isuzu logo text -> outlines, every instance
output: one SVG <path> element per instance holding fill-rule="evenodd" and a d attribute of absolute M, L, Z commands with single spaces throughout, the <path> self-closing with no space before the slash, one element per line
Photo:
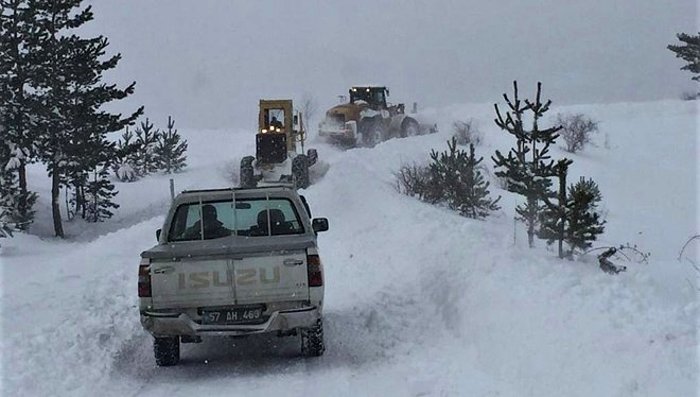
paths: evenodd
<path fill-rule="evenodd" d="M 178 289 L 186 289 L 190 288 L 195 289 L 214 287 L 228 287 L 235 282 L 239 286 L 252 285 L 258 282 L 262 284 L 276 284 L 280 282 L 280 267 L 274 267 L 271 272 L 267 269 L 263 268 L 259 269 L 239 269 L 235 271 L 235 275 L 229 271 L 212 271 L 185 273 L 178 273 Z"/>

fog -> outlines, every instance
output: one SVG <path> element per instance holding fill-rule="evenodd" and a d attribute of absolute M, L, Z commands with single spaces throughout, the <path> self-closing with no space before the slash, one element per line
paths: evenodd
<path fill-rule="evenodd" d="M 124 111 L 145 104 L 147 115 L 163 124 L 170 113 L 182 128 L 254 128 L 259 98 L 300 98 L 305 92 L 313 96 L 322 110 L 333 103 L 353 84 L 372 83 L 389 86 L 392 102 L 418 102 L 422 107 L 471 102 L 495 102 L 516 78 L 526 94 L 532 93 L 538 80 L 544 83 L 544 95 L 558 104 L 639 101 L 679 97 L 684 92 L 698 89 L 689 72 L 678 70 L 684 64 L 665 48 L 679 32 L 698 32 L 697 5 L 695 0 L 608 0 L 382 1 L 274 1 L 94 0 L 95 20 L 84 29 L 86 34 L 104 34 L 111 40 L 110 51 L 124 56 L 118 68 L 110 73 L 107 80 L 120 83 L 137 82 L 135 94 L 115 107 Z"/>

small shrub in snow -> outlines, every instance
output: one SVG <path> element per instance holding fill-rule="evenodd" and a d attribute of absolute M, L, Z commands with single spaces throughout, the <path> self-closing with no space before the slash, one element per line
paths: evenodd
<path fill-rule="evenodd" d="M 448 150 L 440 153 L 433 150 L 430 155 L 432 162 L 427 166 L 411 165 L 403 166 L 396 175 L 398 190 L 403 193 L 433 204 L 444 204 L 464 216 L 477 219 L 485 218 L 492 212 L 501 208 L 497 205 L 500 197 L 494 200 L 489 197 L 489 183 L 484 178 L 479 167 L 483 157 L 477 159 L 474 152 L 474 145 L 470 144 L 469 152 L 457 149 L 456 137 L 448 142 Z"/>
<path fill-rule="evenodd" d="M 84 219 L 90 222 L 101 222 L 114 216 L 112 210 L 120 207 L 112 201 L 118 192 L 114 190 L 114 185 L 109 181 L 107 167 L 99 167 L 92 171 L 91 179 L 87 184 L 85 191 L 85 210 Z"/>
<path fill-rule="evenodd" d="M 603 199 L 597 184 L 591 179 L 586 179 L 581 177 L 579 181 L 573 185 L 569 187 L 566 209 L 567 214 L 566 218 L 568 225 L 565 240 L 570 246 L 571 252 L 575 249 L 579 249 L 583 250 L 591 246 L 592 241 L 595 241 L 598 235 L 603 233 L 605 221 L 601 219 L 600 215 L 597 210 L 598 205 Z"/>
<path fill-rule="evenodd" d="M 155 129 L 153 124 L 147 119 L 138 126 L 134 134 L 127 128 L 118 142 L 116 149 L 116 160 L 113 167 L 115 175 L 121 182 L 132 182 L 149 174 L 159 171 L 166 173 L 180 172 L 186 165 L 186 151 L 188 147 L 187 141 L 183 139 L 174 126 L 174 120 L 169 116 L 166 130 L 162 131 Z"/>
<path fill-rule="evenodd" d="M 137 149 L 134 158 L 135 163 L 134 168 L 139 176 L 144 176 L 157 171 L 158 169 L 157 159 L 155 154 L 158 140 L 161 132 L 157 129 L 154 130 L 154 125 L 146 118 L 145 122 L 141 122 L 135 133 L 136 138 L 135 142 Z"/>
<path fill-rule="evenodd" d="M 453 137 L 457 139 L 457 144 L 466 146 L 467 145 L 472 144 L 476 146 L 480 145 L 482 137 L 482 135 L 477 126 L 475 120 L 469 120 L 465 122 L 463 121 L 455 121 L 453 124 Z"/>
<path fill-rule="evenodd" d="M 563 127 L 559 132 L 559 134 L 564 140 L 566 144 L 565 149 L 569 152 L 574 153 L 583 149 L 585 145 L 591 142 L 591 134 L 598 132 L 598 123 L 587 116 L 579 113 L 580 114 L 558 114 L 555 122 Z"/>
<path fill-rule="evenodd" d="M 174 129 L 174 120 L 169 116 L 166 130 L 157 135 L 157 142 L 154 152 L 156 166 L 162 171 L 168 174 L 181 171 L 186 165 L 186 152 L 188 145 L 186 140 L 181 141 L 181 137 L 176 129 Z"/>
<path fill-rule="evenodd" d="M 609 274 L 617 274 L 626 271 L 628 266 L 619 264 L 620 262 L 627 263 L 636 263 L 647 264 L 652 253 L 643 251 L 636 245 L 627 243 L 616 246 L 603 246 L 587 250 L 584 254 L 588 254 L 602 250 L 604 251 L 596 256 L 600 269 Z"/>
<path fill-rule="evenodd" d="M 403 165 L 395 175 L 397 182 L 397 189 L 400 193 L 423 200 L 427 190 L 427 185 L 430 175 L 428 167 L 419 165 L 414 163 L 409 165 Z"/>
<path fill-rule="evenodd" d="M 576 250 L 583 251 L 591 247 L 592 243 L 604 230 L 605 223 L 598 210 L 598 204 L 602 201 L 602 196 L 596 183 L 591 179 L 586 179 L 582 177 L 579 181 L 568 188 L 568 195 L 562 199 L 563 206 L 552 206 L 540 214 L 540 229 L 537 236 L 546 240 L 549 245 L 560 239 L 570 247 L 568 251 L 564 256 L 561 252 L 560 257 L 572 258 Z"/>
<path fill-rule="evenodd" d="M 116 149 L 116 157 L 114 165 L 114 172 L 118 179 L 123 182 L 133 182 L 139 178 L 136 168 L 136 154 L 139 150 L 138 144 L 132 140 L 134 136 L 127 126 L 125 130 L 117 144 Z"/>

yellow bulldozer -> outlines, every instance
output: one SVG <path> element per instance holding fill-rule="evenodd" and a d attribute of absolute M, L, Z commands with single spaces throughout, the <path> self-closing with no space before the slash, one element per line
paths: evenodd
<path fill-rule="evenodd" d="M 309 168 L 317 163 L 318 156 L 316 149 L 309 149 L 304 154 L 304 145 L 306 138 L 302 114 L 294 109 L 292 100 L 260 100 L 259 107 L 258 130 L 256 134 L 256 151 L 255 156 L 246 156 L 241 159 L 240 170 L 240 186 L 248 188 L 264 184 L 287 185 L 297 188 L 307 188 L 310 184 Z"/>
<path fill-rule="evenodd" d="M 349 91 L 349 102 L 335 106 L 328 110 L 324 119 L 319 125 L 319 136 L 327 141 L 349 147 L 361 146 L 372 147 L 381 142 L 396 137 L 404 137 L 437 132 L 437 124 L 420 124 L 414 116 L 406 114 L 404 104 L 391 105 L 386 101 L 390 91 L 384 86 L 364 85 L 362 86 L 353 86 Z"/>

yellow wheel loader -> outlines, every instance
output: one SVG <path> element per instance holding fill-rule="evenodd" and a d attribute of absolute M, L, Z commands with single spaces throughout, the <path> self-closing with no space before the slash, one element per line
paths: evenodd
<path fill-rule="evenodd" d="M 259 107 L 259 123 L 256 135 L 256 155 L 242 158 L 240 168 L 240 186 L 248 188 L 266 184 L 283 185 L 291 186 L 295 188 L 306 188 L 310 185 L 309 168 L 316 164 L 318 157 L 316 149 L 309 149 L 304 154 L 304 144 L 306 137 L 301 113 L 294 110 L 292 100 L 260 100 Z"/>
<path fill-rule="evenodd" d="M 381 142 L 396 137 L 404 137 L 437 132 L 437 124 L 420 124 L 413 115 L 406 114 L 404 104 L 393 105 L 386 103 L 390 91 L 384 86 L 363 85 L 352 87 L 349 91 L 349 102 L 335 106 L 328 110 L 324 119 L 319 125 L 319 136 L 327 141 L 349 147 L 361 146 L 372 147 Z"/>

